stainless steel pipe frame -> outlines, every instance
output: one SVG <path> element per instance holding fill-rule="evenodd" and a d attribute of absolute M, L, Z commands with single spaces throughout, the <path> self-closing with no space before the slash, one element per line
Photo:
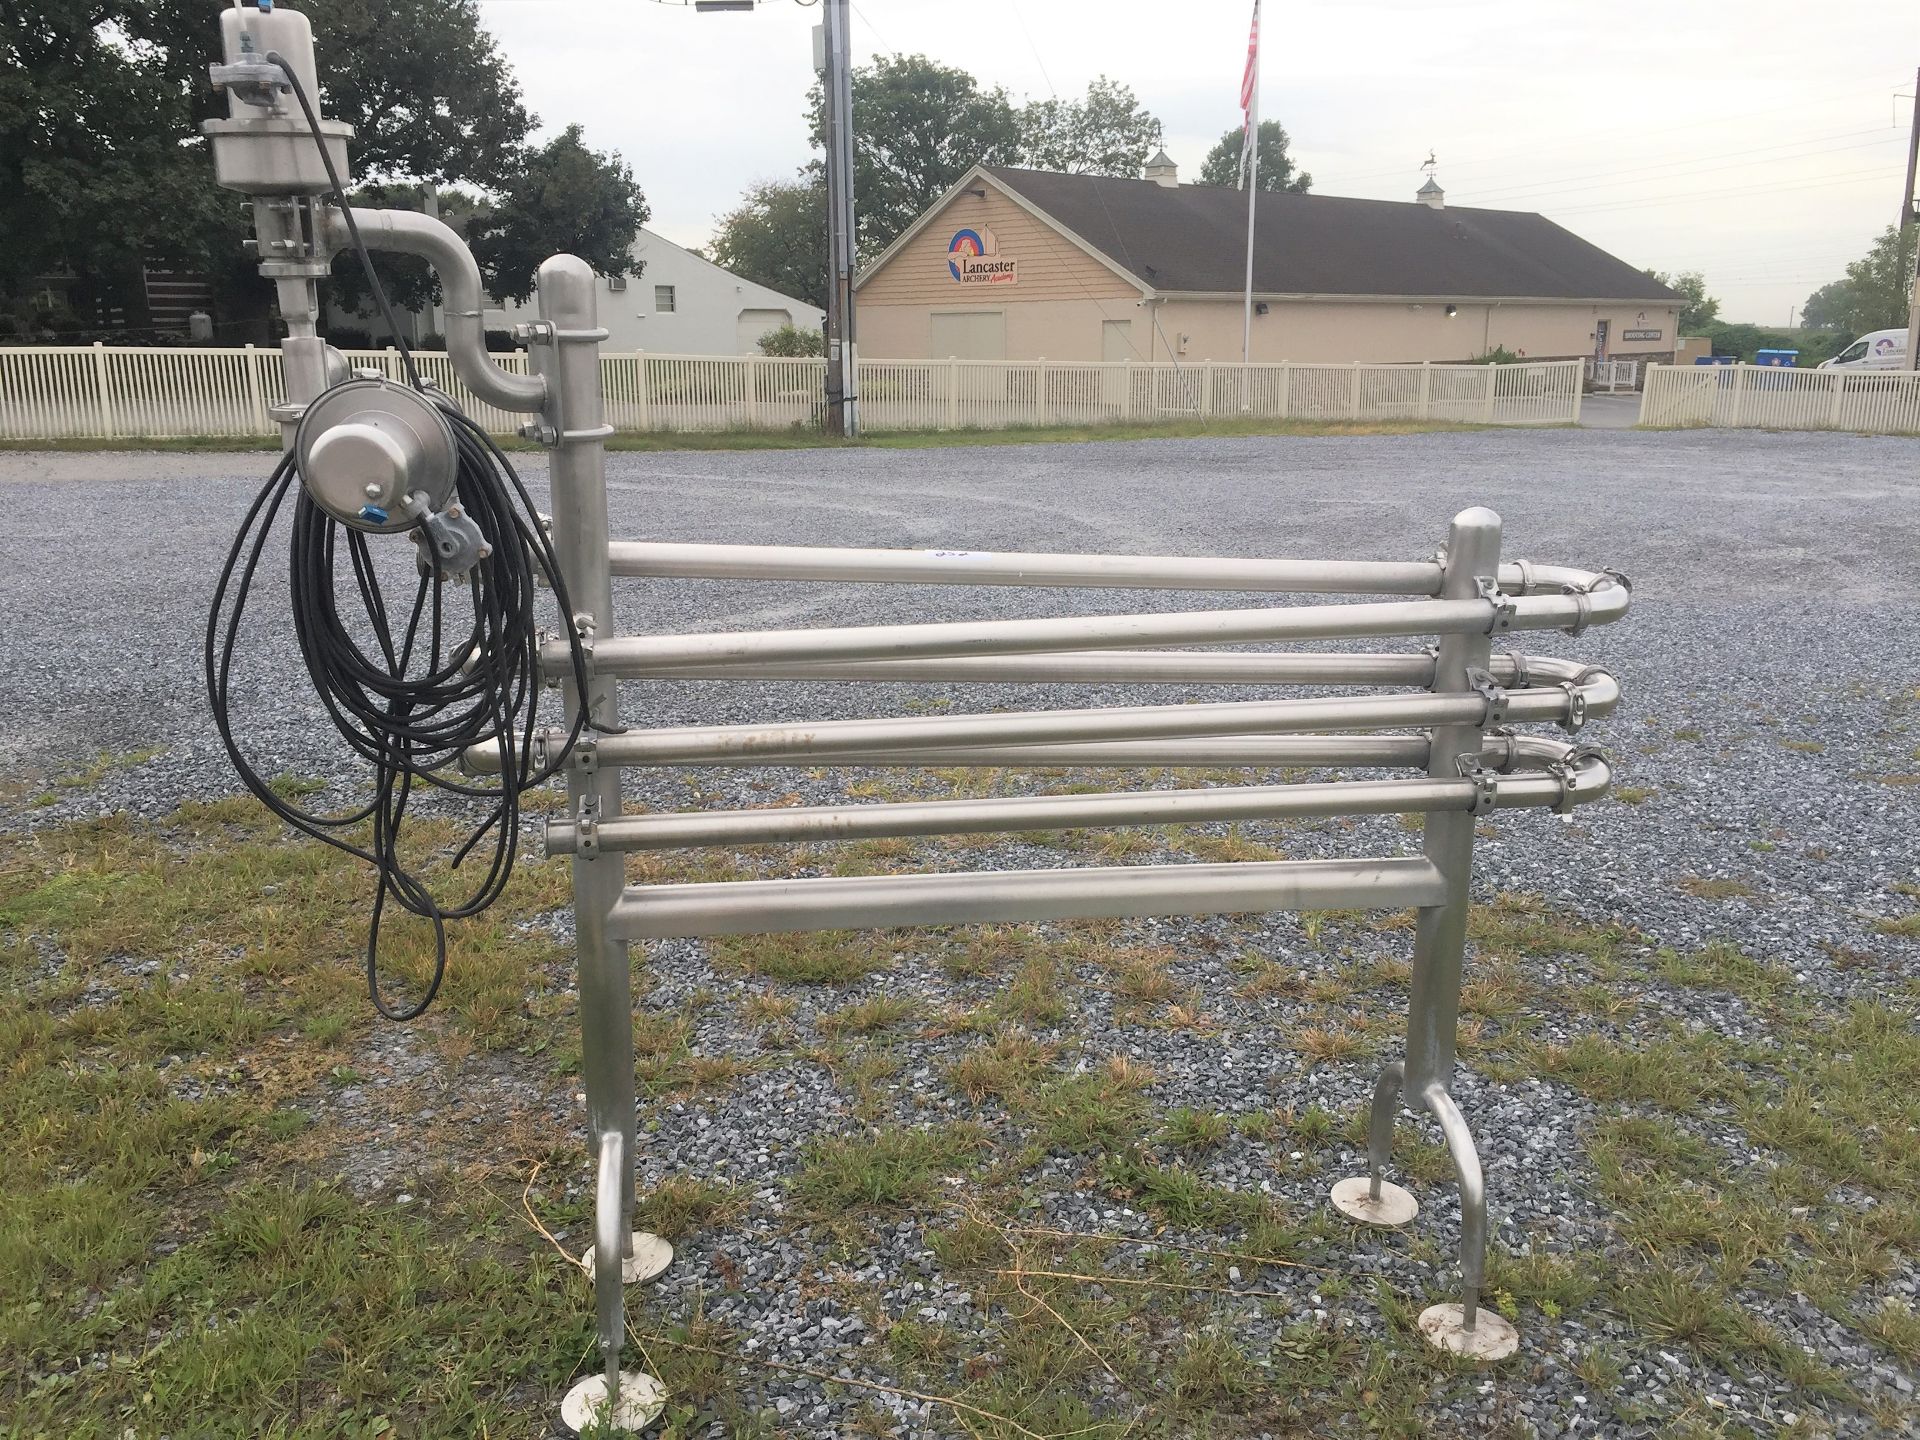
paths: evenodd
<path fill-rule="evenodd" d="M 1611 770 L 1598 752 L 1564 741 L 1513 734 L 1509 723 L 1552 722 L 1570 733 L 1619 704 L 1620 688 L 1607 671 L 1565 660 L 1491 651 L 1494 637 L 1520 630 L 1581 630 L 1623 617 L 1630 601 L 1624 576 L 1499 560 L 1500 519 L 1482 508 L 1460 514 L 1435 560 L 1399 563 L 818 548 L 612 541 L 603 508 L 557 513 L 569 583 L 600 601 L 611 578 L 1200 590 L 1411 597 L 1382 601 L 1146 614 L 645 636 L 618 634 L 597 607 L 584 634 L 596 693 L 612 679 L 1264 686 L 1399 687 L 1410 693 L 647 729 L 585 737 L 572 753 L 573 810 L 548 824 L 548 851 L 605 866 L 626 850 L 812 843 L 845 839 L 1393 813 L 1428 817 L 1420 857 L 744 881 L 617 888 L 597 871 L 576 897 L 582 947 L 645 939 L 806 930 L 1326 908 L 1414 907 L 1418 914 L 1407 1054 L 1379 1078 L 1370 1123 L 1370 1172 L 1335 1186 L 1334 1204 L 1360 1222 L 1405 1225 L 1418 1210 L 1411 1195 L 1383 1178 L 1400 1099 L 1437 1117 L 1455 1160 L 1462 1195 L 1462 1300 L 1422 1315 L 1429 1340 L 1457 1353 L 1497 1359 L 1518 1342 L 1510 1324 L 1478 1307 L 1487 1232 L 1484 1186 L 1471 1132 L 1450 1094 L 1476 818 L 1498 808 L 1548 807 L 1563 813 L 1608 791 Z M 1425 777 L 622 816 L 617 790 L 587 795 L 581 781 L 632 766 L 828 766 L 1412 768 Z M 1419 653 L 1334 653 L 1208 648 L 1289 641 L 1437 635 L 1438 646 Z M 552 680 L 569 683 L 567 650 L 552 643 L 542 657 Z M 498 755 L 475 750 L 464 762 L 477 772 L 498 767 Z M 565 732 L 536 735 L 536 758 L 547 759 Z"/>

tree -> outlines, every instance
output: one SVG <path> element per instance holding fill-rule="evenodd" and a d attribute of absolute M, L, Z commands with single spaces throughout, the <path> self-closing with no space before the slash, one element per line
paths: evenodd
<path fill-rule="evenodd" d="M 984 91 L 972 74 L 921 55 L 895 55 L 852 70 L 854 173 L 859 247 L 868 257 L 879 253 L 974 164 L 1005 165 L 1018 163 L 1023 149 L 1019 114 L 1003 87 Z M 818 83 L 809 96 L 814 146 L 824 149 L 824 98 Z M 824 162 L 815 159 L 808 172 L 824 175 Z"/>
<path fill-rule="evenodd" d="M 1310 190 L 1313 178 L 1307 172 L 1297 170 L 1289 153 L 1290 137 L 1278 121 L 1266 120 L 1259 124 L 1257 156 L 1257 188 L 1264 192 L 1304 193 Z M 1224 133 L 1202 162 L 1198 183 L 1215 186 L 1234 187 L 1239 183 L 1243 146 L 1243 130 L 1237 127 Z"/>
<path fill-rule="evenodd" d="M 1141 107 L 1131 89 L 1102 75 L 1091 83 L 1083 100 L 1052 99 L 1029 103 L 1020 113 L 1025 163 L 1036 168 L 1069 173 L 1137 177 L 1145 160 L 1163 143 L 1162 122 Z"/>
<path fill-rule="evenodd" d="M 580 125 L 571 125 L 543 147 L 524 149 L 517 168 L 501 182 L 493 205 L 467 222 L 467 236 L 489 292 L 499 298 L 524 301 L 531 295 L 539 263 L 558 251 L 576 254 L 604 275 L 640 274 L 641 264 L 630 253 L 636 234 L 651 212 L 630 170 L 617 154 L 596 152 L 585 146 Z"/>
<path fill-rule="evenodd" d="M 1808 297 L 1801 309 L 1801 324 L 1808 328 L 1839 330 L 1847 328 L 1846 322 L 1853 303 L 1851 288 L 1846 280 L 1837 280 L 1821 287 Z"/>
<path fill-rule="evenodd" d="M 357 178 L 363 181 L 465 183 L 491 190 L 512 176 L 537 119 L 525 109 L 516 77 L 482 21 L 478 0 L 308 0 L 300 8 L 311 18 L 326 113 L 356 125 L 350 151 Z M 206 5 L 191 5 L 202 24 L 211 29 Z M 177 7 L 181 0 L 159 0 Z"/>
<path fill-rule="evenodd" d="M 217 45 L 217 31 L 208 31 L 211 7 L 195 7 L 203 35 L 198 50 L 181 44 L 183 0 L 159 7 L 137 0 L 14 0 L 0 8 L 0 291 L 18 295 L 39 274 L 70 271 L 77 310 L 119 305 L 131 326 L 146 325 L 143 262 L 210 268 L 222 242 L 238 252 L 239 206 L 213 187 L 199 142 L 181 144 L 207 106 L 195 104 L 196 91 L 205 89 L 204 64 Z"/>
<path fill-rule="evenodd" d="M 795 181 L 764 180 L 751 185 L 736 208 L 719 218 L 710 247 L 710 258 L 719 265 L 750 280 L 818 306 L 825 306 L 827 260 L 825 187 L 820 176 L 804 174 Z"/>
<path fill-rule="evenodd" d="M 1889 226 L 1877 239 L 1865 257 L 1846 266 L 1843 294 L 1845 303 L 1840 315 L 1841 327 L 1856 334 L 1907 325 L 1916 257 L 1916 242 L 1920 240 L 1920 224 L 1903 228 Z"/>
<path fill-rule="evenodd" d="M 1677 321 L 1679 331 L 1684 334 L 1697 333 L 1717 319 L 1721 301 L 1706 294 L 1704 277 L 1699 271 L 1671 273 L 1649 268 L 1643 272 L 1650 278 L 1680 294 L 1685 301 Z"/>
<path fill-rule="evenodd" d="M 77 311 L 121 307 L 130 327 L 145 324 L 143 271 L 150 263 L 205 271 L 257 304 L 266 296 L 240 246 L 251 219 L 246 200 L 216 187 L 198 121 L 226 113 L 226 101 L 209 88 L 205 66 L 220 57 L 218 5 L 212 0 L 9 0 L 0 6 L 0 297 L 19 295 L 35 275 L 71 272 Z M 525 175 L 536 154 L 525 144 L 534 126 L 509 66 L 482 24 L 479 0 L 302 0 L 314 26 L 323 112 L 357 126 L 349 150 L 356 179 L 387 200 L 411 204 L 420 184 L 461 182 L 492 192 Z M 386 256 L 381 272 L 412 299 L 431 285 L 424 270 Z M 597 234 L 591 215 L 580 215 L 555 228 L 556 243 Z M 603 268 L 621 258 L 589 252 L 584 258 Z"/>

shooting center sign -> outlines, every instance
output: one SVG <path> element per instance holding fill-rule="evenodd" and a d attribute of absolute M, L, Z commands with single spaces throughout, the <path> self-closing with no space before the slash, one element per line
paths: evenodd
<path fill-rule="evenodd" d="M 961 228 L 952 235 L 947 252 L 948 268 L 953 279 L 963 285 L 984 284 L 1017 284 L 1017 260 L 998 255 L 996 239 L 990 229 L 982 226 L 977 228 Z"/>

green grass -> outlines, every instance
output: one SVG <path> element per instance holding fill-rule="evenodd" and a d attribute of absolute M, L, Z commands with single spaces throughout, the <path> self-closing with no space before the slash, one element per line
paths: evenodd
<path fill-rule="evenodd" d="M 936 1129 L 888 1130 L 871 1136 L 821 1139 L 808 1145 L 792 1191 L 803 1209 L 818 1219 L 837 1219 L 852 1211 L 900 1212 L 930 1204 L 940 1196 L 944 1175 L 965 1171 L 986 1142 L 984 1133 L 974 1126 L 956 1123 Z"/>
<path fill-rule="evenodd" d="M 0 1412 L 20 1435 L 508 1435 L 543 1425 L 568 1379 L 593 1364 L 588 1291 L 520 1206 L 577 1250 L 591 1223 L 590 1168 L 563 1115 L 579 1058 L 568 960 L 530 919 L 565 903 L 564 863 L 521 865 L 500 908 L 458 928 L 446 1004 L 406 1031 L 371 1022 L 357 969 L 368 877 L 347 859 L 289 839 L 249 801 L 189 808 L 158 822 L 90 821 L 0 837 L 0 1124 L 9 1139 L 0 1203 Z M 1363 1126 L 1318 1107 L 1221 1115 L 1155 1081 L 1106 1026 L 1107 996 L 1144 1026 L 1185 995 L 1164 977 L 1201 957 L 1148 944 L 1146 927 L 1100 924 L 712 942 L 717 968 L 755 976 L 636 1013 L 637 1080 L 690 1118 L 751 1067 L 819 1066 L 845 1110 L 797 1154 L 779 1151 L 769 1174 L 675 1173 L 642 1186 L 637 1223 L 682 1243 L 734 1235 L 768 1183 L 788 1187 L 776 1235 L 817 1234 L 798 1285 L 874 1335 L 858 1374 L 933 1396 L 931 1430 L 987 1436 L 1221 1437 L 1335 1431 L 1412 1437 L 1487 1377 L 1428 1352 L 1412 1319 L 1453 1285 L 1451 1236 L 1424 1221 L 1393 1240 L 1434 1279 L 1398 1288 L 1368 1278 L 1348 1225 L 1212 1178 L 1244 1149 L 1282 1176 L 1342 1174 Z M 1769 1325 L 1764 1310 L 1802 1294 L 1883 1363 L 1916 1364 L 1920 1319 L 1880 1294 L 1920 1251 L 1920 994 L 1896 985 L 1853 1005 L 1803 994 L 1780 957 L 1716 943 L 1680 951 L 1520 895 L 1475 907 L 1467 997 L 1470 1066 L 1505 1066 L 1583 1095 L 1596 1115 L 1549 1164 L 1586 1198 L 1580 1230 L 1490 1254 L 1487 1299 L 1542 1348 L 1627 1324 L 1624 1337 L 1568 1350 L 1599 1425 L 1695 1433 L 1685 1395 L 1630 1422 L 1644 1398 L 1619 1389 L 1626 1366 L 1677 1346 L 1717 1377 L 1766 1376 L 1779 1406 L 1874 1433 L 1906 1433 L 1913 1414 L 1868 1399 Z M 767 1362 L 700 1308 L 768 1283 L 719 1246 L 699 1289 L 635 1305 L 630 1362 L 655 1368 L 675 1391 L 661 1440 L 780 1432 L 759 1410 Z M 1226 953 L 1275 1003 L 1274 1030 L 1314 1032 L 1307 1059 L 1345 1068 L 1400 1042 L 1371 1012 L 1404 1004 L 1406 930 L 1398 916 L 1324 916 L 1316 964 L 1268 977 L 1264 955 Z M 859 1273 L 905 1226 L 924 1248 L 927 1288 L 964 1288 L 972 1303 L 941 1321 Z M 1727 1032 L 1687 1028 L 1632 1000 L 1647 980 L 1718 994 L 1749 1022 Z M 949 1004 L 788 988 L 855 981 L 894 966 L 954 982 Z M 1428 1200 L 1454 1184 L 1446 1149 L 1403 1123 L 1394 1170 Z M 1299 1316 L 1313 1292 L 1334 1320 L 1286 1322 L 1270 1354 L 1245 1340 L 1238 1315 Z M 390 937 L 395 978 L 417 983 L 429 956 L 425 932 L 401 926 Z M 888 1434 L 892 1413 L 853 1386 L 850 1434 Z M 1075 1195 L 1081 1234 L 1051 1230 L 1043 1196 Z M 344 1183 L 382 1155 L 397 1170 L 359 1193 Z M 730 1017 L 745 1037 L 737 1052 L 699 1042 Z M 765 873 L 775 859 L 722 856 L 730 873 Z M 452 836 L 425 825 L 418 838 L 439 853 Z M 425 1062 L 412 1080 L 391 1062 L 396 1052 Z M 927 1067 L 933 1087 L 904 1085 L 906 1067 Z M 1094 1218 L 1119 1206 L 1137 1217 L 1113 1228 Z"/>

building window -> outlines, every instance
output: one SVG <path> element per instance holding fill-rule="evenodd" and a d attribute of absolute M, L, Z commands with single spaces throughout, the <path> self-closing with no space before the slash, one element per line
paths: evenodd
<path fill-rule="evenodd" d="M 624 293 L 628 287 L 628 278 L 624 275 L 609 275 L 608 280 L 609 288 L 612 293 Z"/>
<path fill-rule="evenodd" d="M 671 285 L 656 285 L 654 288 L 655 308 L 658 313 L 673 313 L 676 308 L 675 286 Z"/>

